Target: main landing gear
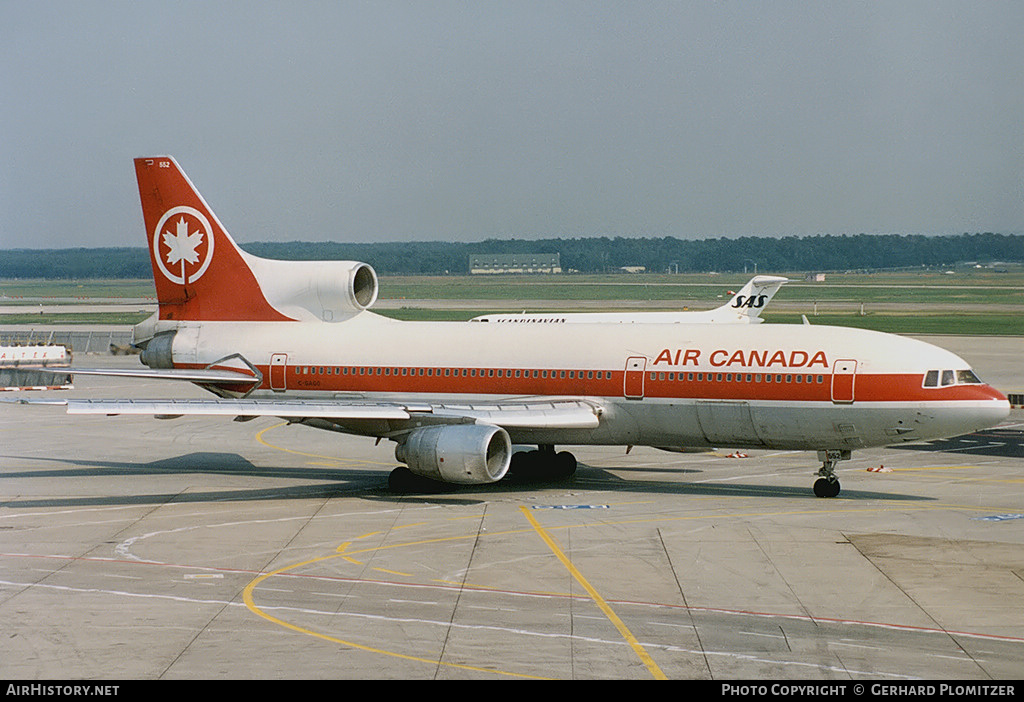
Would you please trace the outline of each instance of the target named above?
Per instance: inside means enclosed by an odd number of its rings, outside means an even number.
[[[553,445],[540,445],[537,450],[515,452],[512,456],[508,472],[501,482],[524,483],[558,481],[571,478],[576,473],[577,461],[573,454],[565,451],[556,452]],[[410,469],[400,465],[389,474],[388,487],[391,492],[402,494],[429,494],[451,492],[460,489],[458,485],[433,479],[413,473]]]
[[[835,464],[841,460],[849,460],[851,455],[850,450],[820,450],[817,457],[824,463],[817,473],[820,477],[815,482],[813,488],[814,493],[817,497],[826,498],[836,497],[840,491],[840,484],[834,472]]]
[[[509,478],[519,481],[552,480],[560,480],[572,477],[575,473],[577,466],[577,460],[573,454],[565,451],[555,452],[553,445],[539,445],[537,450],[517,452],[513,454],[508,473]]]

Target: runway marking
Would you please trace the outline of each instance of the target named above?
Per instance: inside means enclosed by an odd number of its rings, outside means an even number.
[[[432,581],[443,585],[456,587],[464,589],[470,589],[476,591],[489,591],[499,593],[505,593],[506,591],[497,587],[470,583],[466,582],[441,579],[433,579]],[[572,595],[569,593],[536,593],[539,595],[552,595],[562,597]]]
[[[876,512],[884,513],[894,511],[931,511],[943,508],[976,511],[995,511],[999,508],[962,505],[937,505],[923,506],[907,501],[899,501],[885,507],[869,507],[844,509],[828,508],[801,510],[753,512],[718,512],[711,514],[703,514],[672,517],[662,515],[650,517],[592,522],[586,522],[570,525],[550,527],[551,530],[565,529],[682,521],[703,521],[728,518],[744,518],[817,515],[826,516],[843,513],[862,514]],[[469,539],[476,538],[475,534],[431,538],[409,542],[375,546],[346,552],[350,556],[365,553]],[[502,531],[488,532],[487,537],[502,536],[530,533],[531,529],[510,529]],[[832,504],[843,502],[843,498],[832,498]],[[529,509],[522,505],[521,510]],[[1006,508],[1007,513],[1013,509]]]
[[[668,680],[666,676],[631,632],[603,598],[568,558],[558,544],[537,521],[526,506],[520,506],[521,512],[536,532],[575,579],[582,586],[605,615],[613,624],[654,677],[660,680]]]
[[[540,679],[540,676],[531,675],[445,662],[385,650],[345,640],[298,626],[269,614],[256,605],[253,596],[255,588],[270,577],[287,573],[292,570],[336,558],[337,554],[318,557],[293,564],[262,574],[250,582],[243,590],[243,602],[250,611],[268,621],[293,631],[333,643],[372,653],[380,654],[406,660],[425,663],[434,666],[441,666],[459,669],[521,678]]]
[[[389,574],[407,577],[411,577],[414,574],[397,571],[387,569],[379,567],[374,567],[373,570]]]
[[[1020,645],[1024,644],[1024,638],[1012,636],[860,620],[814,616],[803,614],[779,613],[666,603],[624,600],[612,600],[617,605],[679,610],[732,616],[787,620],[863,627],[947,637],[951,635]],[[177,569],[205,569],[252,576],[255,572],[250,570],[166,563],[151,561],[128,561],[110,558],[73,556],[56,554],[47,555],[1,552],[0,557],[109,563],[116,563],[138,567],[157,567]],[[0,586],[47,589],[74,592],[89,592],[132,597],[163,599],[185,602],[242,606],[241,603],[156,594],[149,594],[93,588],[79,588],[34,582],[24,583],[0,580]],[[451,586],[420,583],[402,583],[372,579],[300,574],[280,572],[281,577],[340,582],[371,584],[386,587],[424,589],[443,588],[451,590]],[[514,597],[584,599],[581,595],[505,590],[494,588],[485,588],[481,590]],[[271,609],[316,612],[308,608],[292,607],[275,607]],[[333,611],[326,614],[362,617],[358,614]],[[547,636],[536,632],[518,631],[526,635]],[[461,585],[461,589],[478,589],[474,586]],[[723,653],[707,651],[708,654],[727,655]],[[319,593],[334,596],[338,593]],[[683,650],[670,647],[665,650]]]
[[[980,469],[982,466],[965,465],[961,466],[934,466],[911,468],[895,468],[891,470],[894,472],[916,472],[925,471],[948,470],[965,470]]]
[[[333,456],[328,456],[300,451],[279,446],[270,443],[263,438],[263,435],[270,430],[282,427],[287,426],[289,422],[283,422],[266,428],[258,432],[255,437],[257,442],[269,448],[297,455],[314,458],[323,459],[338,463],[342,466],[356,464],[391,466],[393,464],[361,459],[345,459],[342,461]]]

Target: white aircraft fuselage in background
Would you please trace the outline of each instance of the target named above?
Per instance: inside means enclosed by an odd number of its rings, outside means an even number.
[[[829,497],[839,492],[833,466],[853,449],[952,436],[992,426],[1009,414],[1007,398],[975,377],[964,360],[934,345],[889,334],[828,326],[696,323],[500,324],[394,321],[367,311],[377,296],[377,276],[365,263],[270,261],[240,251],[172,157],[135,160],[160,307],[157,315],[137,327],[137,341],[151,370],[128,371],[128,375],[183,378],[211,390],[219,399],[180,401],[69,401],[69,412],[177,415],[279,416],[322,428],[394,440],[397,456],[418,476],[458,483],[484,483],[501,479],[510,467],[569,474],[576,461],[554,445],[588,444],[693,447],[719,446],[817,450],[823,463],[815,493]],[[512,456],[512,444],[538,444],[538,451]]]
[[[712,310],[695,311],[621,312],[595,312],[573,313],[561,312],[502,314],[488,314],[475,317],[471,321],[503,324],[620,323],[732,323],[755,324],[764,322],[760,315],[782,285],[790,281],[786,278],[775,276],[755,276],[726,303]]]

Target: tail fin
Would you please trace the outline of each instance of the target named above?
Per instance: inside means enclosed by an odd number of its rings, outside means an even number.
[[[292,321],[270,304],[248,261],[251,257],[240,250],[187,177],[171,156],[134,159],[159,306],[159,318],[163,320],[226,321]]]
[[[782,285],[790,280],[786,278],[775,276],[755,276],[737,293],[730,300],[730,301],[715,311],[731,316],[735,315],[745,321],[755,323],[761,322],[760,315],[769,302]]]

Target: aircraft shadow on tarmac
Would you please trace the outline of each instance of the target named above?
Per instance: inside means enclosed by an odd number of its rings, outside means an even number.
[[[251,489],[243,488],[143,494],[89,495],[7,500],[0,501],[0,506],[11,508],[30,508],[214,502],[322,498],[379,489],[387,474],[378,469],[294,467],[272,467],[256,466],[237,453],[197,452],[145,463],[138,463],[32,457],[0,456],[5,459],[60,462],[61,468],[36,470],[0,471],[0,487],[9,479],[66,479],[78,485],[89,478],[118,477],[129,478],[194,474],[286,480],[322,480],[322,485],[288,485]]]
[[[504,480],[495,484],[471,486],[441,485],[440,490],[436,495],[455,494],[466,491],[510,494],[515,493],[528,493],[532,489],[571,487],[596,492],[623,493],[655,493],[666,495],[776,498],[821,500],[813,495],[810,478],[813,472],[808,471],[808,486],[793,486],[713,482],[692,483],[688,482],[637,480],[624,479],[612,472],[618,468],[597,468],[581,464],[572,479],[548,480]],[[896,501],[933,500],[929,497],[859,490],[843,488],[840,498],[854,500],[891,500]],[[407,493],[408,497],[429,497],[430,493]]]
[[[952,438],[931,441],[920,444],[910,444],[890,447],[899,450],[950,452],[989,456],[1016,458],[1024,458],[1024,431],[998,427]]]
[[[61,462],[61,468],[0,472],[0,489],[6,480],[63,479],[82,485],[88,478],[214,475],[282,480],[325,481],[321,484],[286,485],[258,488],[232,488],[138,494],[58,496],[0,501],[0,506],[10,508],[38,508],[303,499],[320,499],[343,496],[384,501],[433,500],[446,504],[472,504],[487,501],[481,495],[528,493],[532,490],[568,487],[613,493],[649,493],[704,496],[777,498],[818,500],[809,487],[736,483],[634,480],[624,478],[612,471],[638,470],[628,466],[599,468],[581,464],[573,478],[554,480],[517,478],[513,476],[494,484],[465,486],[442,483],[427,483],[422,490],[395,493],[387,488],[388,470],[380,468],[334,467],[259,467],[236,453],[198,452],[145,463],[7,456],[1,458],[19,460]],[[844,488],[840,499],[855,500],[931,500],[923,496],[885,493]],[[704,473],[693,469],[682,469],[671,473]]]

